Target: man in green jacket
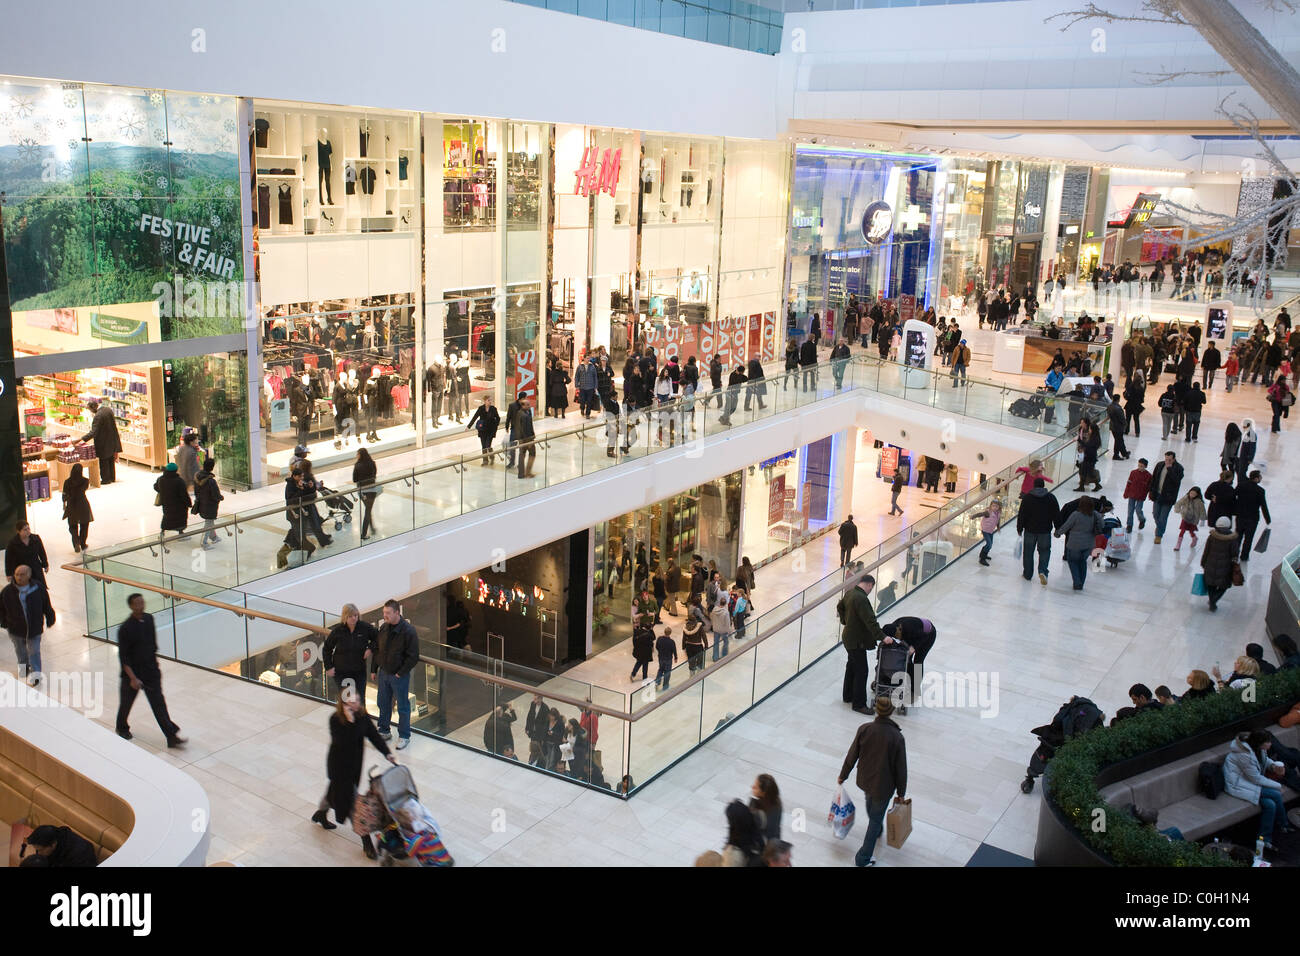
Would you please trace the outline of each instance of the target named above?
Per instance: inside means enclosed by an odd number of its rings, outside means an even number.
[[[854,711],[864,714],[871,713],[866,706],[866,692],[869,667],[867,652],[874,649],[883,636],[869,598],[876,581],[872,575],[866,575],[842,597],[838,608],[844,628],[842,638],[847,657],[842,696],[844,701],[851,703]]]

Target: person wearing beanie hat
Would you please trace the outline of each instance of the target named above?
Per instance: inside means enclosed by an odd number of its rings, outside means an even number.
[[[1201,561],[1202,572],[1211,611],[1217,610],[1218,601],[1233,583],[1234,570],[1238,569],[1237,554],[1239,535],[1232,531],[1232,518],[1226,515],[1219,517],[1207,538]]]
[[[842,766],[837,782],[842,785],[856,764],[857,770],[856,782],[866,795],[869,823],[863,844],[855,856],[855,864],[860,867],[872,866],[875,862],[872,856],[877,841],[884,828],[884,819],[890,799],[896,793],[899,800],[905,797],[907,781],[906,745],[901,730],[892,718],[894,705],[890,695],[882,694],[875,698],[875,719],[859,728]]]
[[[176,463],[172,462],[166,465],[161,476],[156,481],[154,487],[157,494],[155,504],[163,509],[159,538],[159,542],[165,552],[169,551],[163,543],[167,531],[175,531],[183,534],[186,528],[192,502],[184,481],[180,475]],[[156,555],[156,551],[150,546],[151,554]]]

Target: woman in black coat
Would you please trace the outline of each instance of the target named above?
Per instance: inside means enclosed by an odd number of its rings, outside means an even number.
[[[354,464],[351,482],[359,488],[359,494],[363,507],[363,519],[360,531],[360,540],[365,541],[374,531],[372,511],[377,492],[373,490],[367,491],[362,489],[374,489],[377,466],[367,450],[359,447]]]
[[[160,541],[166,531],[185,532],[192,503],[184,481],[179,475],[177,466],[174,462],[168,464],[153,486],[159,497],[158,503],[162,510]]]
[[[63,516],[67,522],[75,553],[85,550],[87,546],[88,526],[94,519],[87,495],[89,480],[83,473],[83,466],[78,463],[73,465],[68,478],[64,481],[62,490]]]
[[[797,378],[797,370],[799,366],[799,348],[794,338],[790,338],[787,343],[784,361],[784,369],[786,373],[784,380],[783,390],[788,390],[792,378]]]
[[[46,588],[45,573],[49,567],[47,554],[39,535],[32,533],[28,522],[22,521],[17,524],[15,536],[9,541],[5,551],[5,577],[12,578],[15,568],[25,565],[31,569],[32,579]]]
[[[556,708],[550,708],[546,725],[542,729],[542,741],[543,754],[541,766],[545,769],[555,770],[560,760],[560,746],[564,742],[566,734],[566,726]]]
[[[482,455],[481,465],[486,466],[491,464],[495,458],[492,446],[500,424],[500,414],[493,404],[491,394],[485,394],[481,406],[476,410],[466,426],[466,430],[475,429],[480,442]]]
[[[1212,483],[1205,488],[1204,498],[1207,503],[1207,524],[1213,529],[1219,517],[1224,516],[1231,518],[1235,516],[1236,512],[1237,495],[1233,483],[1234,473],[1226,468],[1221,472],[1219,480]]]
[[[367,738],[393,765],[397,762],[369,716],[362,707],[359,695],[350,691],[343,691],[338,698],[335,711],[330,717],[329,726],[331,742],[327,757],[328,788],[311,819],[326,829],[337,828],[328,819],[328,809],[333,808],[336,821],[340,823],[350,819],[361,777],[364,753],[364,743]],[[367,857],[374,860],[377,855],[369,835],[360,838]]]
[[[565,372],[558,359],[553,359],[547,373],[547,401],[548,409],[554,409],[557,419],[566,417],[568,398],[567,387],[571,380],[570,376]]]

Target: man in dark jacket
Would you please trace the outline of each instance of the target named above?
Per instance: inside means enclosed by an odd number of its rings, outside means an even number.
[[[799,364],[803,369],[803,382],[802,387],[803,391],[815,390],[817,386],[817,373],[816,366],[817,362],[816,345],[811,337],[805,339],[800,348]]]
[[[715,353],[709,363],[709,374],[712,391],[717,397],[717,404],[719,408],[723,408],[722,385],[723,366],[719,354]]]
[[[895,707],[889,696],[880,694],[875,701],[875,720],[860,727],[846,756],[837,781],[842,785],[857,765],[856,783],[867,798],[868,826],[863,844],[855,856],[855,864],[860,867],[874,865],[874,847],[883,829],[884,819],[890,798],[896,793],[899,800],[904,799],[907,785],[907,763],[905,742],[899,726],[891,718]]]
[[[32,533],[30,525],[27,521],[19,521],[16,525],[16,533],[7,546],[5,552],[5,577],[12,578],[17,567],[25,565],[29,568],[33,579],[42,585],[46,585],[45,573],[49,567],[49,560],[40,536]]]
[[[183,534],[186,528],[192,502],[184,481],[179,474],[177,464],[173,462],[166,465],[162,474],[156,481],[154,487],[157,492],[162,513],[159,538],[161,545],[167,531],[175,531]]]
[[[485,722],[483,738],[485,748],[498,755],[508,754],[514,757],[514,742],[512,725],[518,718],[512,706],[507,703],[496,705],[493,712]]]
[[[844,376],[847,369],[851,353],[847,340],[841,338],[829,354],[832,364],[832,372],[837,390],[842,389]]]
[[[514,441],[518,445],[517,474],[518,479],[534,477],[533,466],[536,457],[535,436],[531,397],[524,396],[514,420]]]
[[[372,658],[373,674],[377,686],[378,730],[384,740],[391,740],[390,724],[393,701],[395,696],[398,710],[398,750],[405,749],[410,743],[410,674],[419,661],[419,643],[417,633],[409,621],[402,616],[399,602],[391,599],[384,604],[382,622],[377,630],[375,652]]]
[[[731,416],[735,411],[739,401],[740,391],[740,386],[747,382],[744,366],[738,364],[728,377],[728,387],[726,401],[723,413],[719,417],[719,422],[729,426],[731,422]]]
[[[1185,419],[1185,442],[1197,442],[1203,406],[1206,402],[1206,394],[1202,391],[1200,383],[1193,382],[1188,390],[1183,394],[1182,401]]]
[[[541,759],[547,731],[549,708],[540,694],[534,694],[525,721],[525,733],[530,742],[529,749],[529,761],[531,765]]]
[[[40,641],[44,627],[54,625],[55,617],[47,589],[33,577],[31,568],[26,565],[18,565],[11,574],[11,582],[0,591],[0,625],[6,629],[13,645],[19,668],[19,676],[29,678],[32,686],[39,686],[42,672]]]
[[[657,689],[662,681],[662,690],[669,690],[671,671],[677,659],[677,646],[671,635],[671,628],[667,628],[663,635],[659,636],[655,642],[655,648],[658,666],[655,683]]]
[[[764,398],[766,394],[766,386],[764,382],[764,372],[760,360],[756,356],[749,359],[747,366],[747,386],[745,392],[744,410],[749,411],[751,407],[751,399],[756,399],[759,409],[765,408]]]
[[[1153,472],[1148,497],[1154,504],[1153,508],[1156,532],[1154,542],[1160,545],[1172,507],[1178,500],[1178,495],[1184,472],[1183,466],[1176,461],[1176,455],[1172,452],[1166,452],[1163,461],[1157,464]]]
[[[115,464],[122,448],[114,414],[110,406],[102,403],[97,399],[92,399],[87,406],[93,415],[90,430],[80,438],[80,442],[93,441],[96,457],[100,462],[100,485],[111,484],[115,479]]]
[[[1262,476],[1260,471],[1254,470],[1250,472],[1248,480],[1240,483],[1237,492],[1236,514],[1238,531],[1241,537],[1240,561],[1245,562],[1249,560],[1254,539],[1262,512],[1265,523],[1271,525],[1271,516],[1267,505],[1265,492],[1260,483]]]
[[[1207,343],[1205,351],[1201,358],[1202,378],[1202,387],[1207,390],[1213,386],[1216,371],[1221,367],[1221,354],[1211,339]]]
[[[633,634],[632,647],[634,658],[634,666],[630,677],[630,681],[636,681],[638,668],[641,672],[642,679],[648,681],[648,665],[654,655],[656,637],[652,627],[636,624]]]
[[[866,693],[869,666],[867,652],[874,649],[883,637],[869,598],[876,581],[873,576],[867,575],[842,597],[837,607],[843,627],[842,641],[847,655],[842,694],[843,701],[851,704],[854,711],[867,714]]]
[[[322,656],[326,676],[335,678],[334,696],[346,691],[363,696],[367,678],[368,663],[372,657],[377,643],[377,633],[374,627],[361,619],[358,608],[350,603],[343,606],[341,620],[329,633],[322,647]]]
[[[1023,496],[1017,516],[1016,531],[1024,537],[1022,542],[1023,576],[1025,580],[1032,580],[1035,549],[1038,553],[1038,574],[1041,585],[1047,586],[1050,569],[1051,546],[1053,533],[1060,509],[1059,503],[1055,496],[1047,490],[1044,479],[1039,477],[1034,479],[1033,488]]]
[[[127,598],[130,615],[119,627],[117,638],[121,670],[120,701],[115,723],[116,733],[124,739],[132,739],[128,723],[129,714],[138,693],[143,690],[156,720],[165,737],[169,748],[180,747],[188,741],[180,735],[180,729],[170,718],[161,686],[161,672],[157,660],[157,641],[153,617],[145,612],[144,596],[136,592]]]
[[[517,396],[515,400],[508,405],[505,418],[506,436],[506,469],[515,467],[516,444],[517,440],[515,432],[515,425],[518,414],[522,406],[522,396]]]
[[[1110,426],[1109,430],[1112,438],[1112,460],[1123,460],[1128,458],[1130,454],[1124,441],[1126,417],[1123,407],[1116,398],[1112,396],[1106,411]]]
[[[858,546],[858,530],[853,520],[853,516],[849,514],[838,530],[840,545],[840,566],[844,567],[849,562],[852,549]]]

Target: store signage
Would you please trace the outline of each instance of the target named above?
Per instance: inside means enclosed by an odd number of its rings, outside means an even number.
[[[792,450],[764,461],[760,463],[760,468],[764,469],[772,467],[780,462],[788,460],[794,457],[796,452]]]
[[[782,473],[772,479],[769,485],[768,520],[769,528],[782,520],[784,516],[786,484],[786,475]]]
[[[146,344],[148,340],[148,324],[143,320],[126,319],[92,312],[90,317],[92,338],[124,344]]]
[[[897,307],[899,312],[900,322],[905,322],[915,317],[917,309],[917,300],[915,296],[910,294],[903,294],[898,297]]]
[[[582,161],[576,173],[576,180],[574,194],[589,197],[592,193],[607,192],[611,197],[615,194],[620,174],[622,149],[605,149],[602,156],[599,147],[587,147],[584,151]]]
[[[74,309],[63,308],[59,309],[34,310],[25,312],[27,327],[44,329],[73,335],[77,335],[79,329],[77,315]]]
[[[887,445],[881,448],[879,477],[891,481],[898,467],[900,450],[897,446]]]
[[[792,222],[793,228],[811,228],[814,224],[814,217],[810,215],[795,215]]]
[[[1042,212],[1042,206],[1031,201],[1026,203],[1024,207],[1024,212],[1027,217],[1032,218],[1036,218],[1040,216]]]
[[[1065,228],[1065,235],[1074,235],[1078,233],[1079,229],[1078,225],[1067,225]]]
[[[516,398],[528,397],[536,397],[537,389],[537,355],[536,350],[530,349],[518,351],[516,358]]]
[[[141,217],[139,231],[149,233],[174,243],[176,260],[180,263],[224,279],[231,279],[235,273],[235,259],[212,252],[210,248],[212,241],[212,228],[174,220],[164,217],[143,213]]]
[[[874,245],[881,243],[889,236],[893,225],[893,211],[887,202],[877,201],[869,205],[863,214],[862,225],[863,236],[867,243]]]
[[[1143,225],[1149,221],[1156,206],[1161,197],[1157,194],[1139,193],[1134,202],[1123,217],[1107,223],[1108,227],[1124,229],[1139,225]]]
[[[271,423],[270,428],[273,433],[289,431],[290,427],[290,412],[288,399],[276,399],[271,402]]]

